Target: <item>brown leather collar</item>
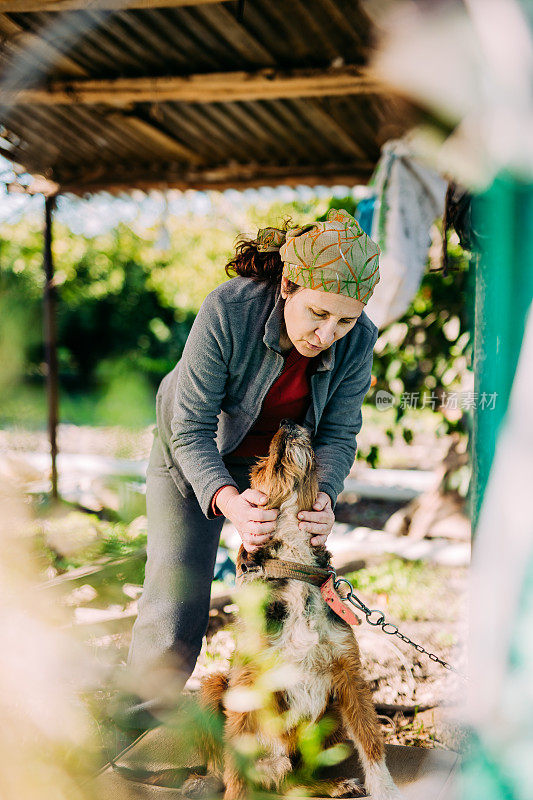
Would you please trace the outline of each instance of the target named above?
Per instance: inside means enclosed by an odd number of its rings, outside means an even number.
[[[240,570],[237,574],[237,579],[241,578],[244,574],[249,574],[266,579],[272,579],[289,578],[298,580],[318,586],[322,586],[332,572],[329,570],[316,567],[295,562],[278,559],[266,559],[262,565],[248,565],[241,562]]]

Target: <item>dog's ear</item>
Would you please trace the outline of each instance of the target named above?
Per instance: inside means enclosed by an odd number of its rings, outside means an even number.
[[[268,457],[264,457],[259,459],[250,471],[250,486],[252,489],[256,489],[263,492],[268,496],[266,471],[268,462]]]
[[[268,499],[266,504],[261,507],[266,509],[279,508],[290,492],[288,485],[287,477],[282,468],[276,466],[275,460],[272,457],[268,456],[258,460],[256,465],[252,468],[250,482],[251,488],[257,489],[266,494]]]
[[[318,480],[316,466],[314,463],[313,468],[306,473],[303,477],[297,488],[298,500],[298,509],[307,511],[312,509],[318,493]]]

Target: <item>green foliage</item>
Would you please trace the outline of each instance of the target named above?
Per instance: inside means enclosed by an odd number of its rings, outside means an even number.
[[[368,464],[373,468],[375,468],[378,462],[379,456],[379,448],[375,445],[371,445],[370,449],[365,458]]]
[[[312,781],[316,776],[316,772],[321,768],[335,765],[347,758],[350,754],[350,749],[346,744],[341,743],[325,748],[327,737],[335,731],[336,724],[330,717],[326,716],[315,723],[301,724],[298,731],[298,751],[301,757],[301,763],[297,772],[292,781],[297,786],[299,782]]]
[[[263,733],[263,741],[244,726],[241,735],[232,740],[231,756],[237,769],[250,788],[256,787],[255,797],[268,796],[268,792],[260,790],[261,776],[257,761],[269,753],[264,743],[276,739],[292,728],[289,710],[280,712],[277,695],[298,682],[302,677],[295,666],[280,659],[276,649],[270,646],[265,611],[271,595],[271,587],[255,580],[239,588],[239,619],[235,629],[235,651],[232,657],[232,665],[237,675],[246,676],[246,680],[239,680],[228,689],[224,696],[224,707],[228,710],[253,714],[254,726]],[[293,732],[296,743],[296,755],[294,769],[284,780],[281,790],[286,797],[301,795],[303,787],[317,778],[322,768],[337,764],[349,756],[349,748],[341,744],[328,747],[327,740],[339,723],[327,716],[316,722],[300,721]]]
[[[131,531],[125,523],[103,521],[93,514],[72,511],[65,516],[55,517],[47,517],[43,522],[37,521],[35,528],[35,547],[41,568],[44,572],[50,565],[60,574],[79,567],[104,563],[108,560],[122,559],[131,556],[140,556],[125,567],[128,572],[127,581],[141,585],[144,579],[144,570],[146,539],[146,532]],[[124,580],[124,576],[114,574],[113,580]]]
[[[237,234],[255,235],[258,227],[291,217],[297,224],[318,213],[327,205],[322,201],[307,203],[277,203],[236,214],[234,220],[222,200],[215,201],[215,214],[204,217],[188,216],[167,221],[172,245],[166,253],[156,247],[157,230],[147,231],[141,236],[125,225],[119,225],[114,231],[91,238],[71,232],[55,222],[53,250],[58,301],[57,312],[59,369],[63,388],[69,391],[110,389],[110,381],[118,375],[121,381],[125,364],[131,374],[144,377],[153,389],[179,359],[196,313],[206,294],[227,278],[224,267],[232,252]],[[26,379],[43,380],[42,305],[43,283],[42,258],[42,237],[39,220],[24,221],[0,230],[0,304],[3,296],[12,308],[19,307],[25,312],[24,324],[18,326],[26,335],[24,372]],[[117,415],[112,407],[110,416],[114,421]],[[116,408],[116,401],[111,397],[109,405]],[[124,392],[118,405],[124,403]]]
[[[440,603],[441,588],[448,575],[447,568],[430,564],[423,561],[408,561],[396,556],[392,556],[377,564],[357,571],[347,576],[354,588],[377,599],[369,602],[377,604],[386,615],[388,621],[434,619],[440,617],[447,619],[450,609]]]
[[[252,237],[260,226],[279,224],[289,216],[296,225],[314,218],[324,218],[329,207],[343,207],[353,214],[357,205],[352,197],[304,202],[276,202],[237,210],[222,197],[213,196],[214,212],[204,217],[191,215],[168,220],[171,247],[164,253],[156,246],[158,230],[145,231],[142,236],[124,224],[113,231],[93,238],[74,234],[56,222],[54,229],[54,255],[58,296],[58,344],[63,419],[100,424],[146,425],[153,417],[153,394],[158,382],[178,361],[196,312],[207,293],[226,279],[224,268],[239,232]],[[468,264],[458,245],[450,244],[452,273],[447,277],[426,273],[419,291],[403,318],[382,331],[376,347],[373,372],[378,382],[367,398],[372,402],[373,393],[383,388],[399,399],[404,392],[434,393],[435,397],[456,386],[469,363],[469,304],[465,301],[470,291]],[[17,349],[18,361],[3,359],[42,391],[43,367],[42,318],[42,239],[39,222],[26,221],[0,229],[0,311],[6,303],[24,336],[24,346]],[[28,392],[21,403],[20,386],[16,398],[5,394],[4,419],[27,403],[26,420],[44,418],[43,409],[33,403]],[[403,420],[404,409],[397,403],[393,436],[399,433],[409,442],[410,430]],[[464,426],[462,420],[449,417],[443,421],[443,432]],[[82,418],[68,397],[84,394]],[[375,448],[363,455],[373,467],[379,462],[379,451]],[[5,329],[2,345],[14,337]],[[87,394],[92,392],[94,397],[89,404]]]
[[[0,318],[2,322],[0,330],[0,394],[4,397],[16,388],[25,370],[26,355],[30,344],[32,331],[31,318],[23,302],[14,289],[12,281],[3,280],[0,275]],[[30,336],[26,339],[24,334],[29,332]]]
[[[437,435],[468,432],[471,424],[470,415],[458,406],[456,410],[449,410],[444,406],[447,393],[459,391],[466,371],[471,368],[472,346],[471,340],[474,280],[473,270],[469,269],[469,260],[452,236],[449,246],[450,273],[445,277],[439,272],[426,271],[416,295],[403,317],[381,331],[374,350],[373,375],[377,381],[366,397],[366,404],[373,405],[378,391],[386,391],[394,396],[394,424],[388,427],[386,434],[392,445],[397,437],[401,437],[407,444],[411,444],[415,434],[411,426],[414,416],[430,414],[438,417]],[[359,450],[357,456],[374,468],[380,464],[380,450],[373,445],[369,450]],[[461,482],[461,492],[466,495],[468,488],[468,477]],[[381,412],[382,420],[386,420],[386,413]]]
[[[135,368],[135,364],[125,359],[118,358],[114,361],[107,359],[102,361],[96,373],[107,388],[99,403],[99,413],[108,425],[114,425],[132,428],[140,428],[149,423],[153,415],[153,393],[149,384],[148,379],[143,371]]]
[[[450,245],[450,263],[453,270],[445,277],[440,273],[425,272],[418,291],[405,315],[382,331],[376,344],[373,371],[377,382],[367,397],[370,402],[378,390],[390,391],[398,401],[406,393],[410,399],[418,392],[417,407],[422,409],[425,396],[428,403],[432,394],[435,399],[435,407],[439,408],[443,393],[457,389],[466,370],[470,367],[471,357],[470,331],[473,327],[471,317],[472,276],[469,270],[469,262],[458,245]],[[443,432],[463,429],[464,419],[445,417]],[[407,405],[396,402],[396,422],[402,421]],[[412,431],[403,427],[400,432],[408,444],[412,438]]]

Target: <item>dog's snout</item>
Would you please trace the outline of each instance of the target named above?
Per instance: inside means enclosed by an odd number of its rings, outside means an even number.
[[[280,423],[280,428],[284,428],[289,432],[293,430],[297,427],[296,423],[292,420],[287,418],[286,419],[282,419]]]

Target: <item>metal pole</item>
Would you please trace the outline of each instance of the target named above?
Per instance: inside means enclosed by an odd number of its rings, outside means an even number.
[[[58,373],[56,323],[56,291],[54,283],[54,269],[52,255],[52,215],[56,201],[56,197],[45,197],[45,217],[43,263],[45,275],[44,298],[44,327],[45,355],[47,367],[46,375],[48,406],[48,427],[52,467],[51,470],[52,498],[58,499],[57,450],[57,443],[56,436],[58,420]]]

